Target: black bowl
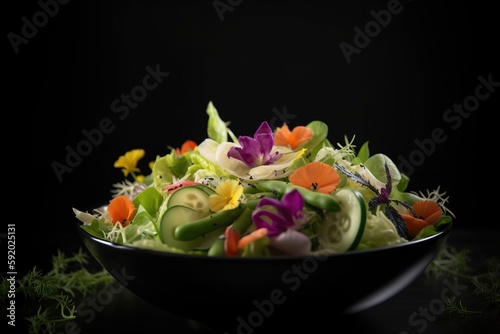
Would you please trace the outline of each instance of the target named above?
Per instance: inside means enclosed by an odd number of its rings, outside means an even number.
[[[266,324],[294,321],[310,321],[310,317],[334,317],[360,312],[385,301],[406,287],[424,271],[448,238],[450,228],[424,239],[394,246],[322,256],[289,256],[265,258],[239,258],[176,254],[137,248],[112,243],[95,237],[78,227],[79,232],[85,245],[96,260],[130,291],[145,300],[169,312],[195,321],[204,326],[222,331],[250,333],[256,328]]]

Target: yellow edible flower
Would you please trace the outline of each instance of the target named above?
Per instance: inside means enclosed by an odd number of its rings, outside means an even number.
[[[135,149],[125,153],[125,155],[120,156],[116,162],[115,160],[114,167],[117,168],[122,168],[123,173],[126,178],[130,173],[136,180],[136,172],[140,172],[140,169],[137,167],[138,161],[144,157],[145,153],[144,149]]]
[[[222,181],[216,188],[215,191],[216,193],[209,196],[210,210],[214,212],[217,212],[225,210],[230,210],[238,207],[240,203],[239,199],[243,194],[243,187],[237,180],[230,179]]]

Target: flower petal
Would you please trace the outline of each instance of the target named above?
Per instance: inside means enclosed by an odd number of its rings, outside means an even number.
[[[226,153],[237,144],[229,142],[218,143],[211,139],[206,139],[197,146],[200,153],[204,158],[213,163],[229,173],[243,180],[249,180],[272,179],[282,178],[287,176],[294,171],[287,169],[294,161],[302,156],[306,150],[293,151],[290,149],[283,147],[280,148],[282,156],[271,165],[264,165],[252,168],[240,160],[229,158]]]
[[[340,176],[332,166],[319,161],[315,161],[307,164],[296,169],[289,177],[291,183],[311,190],[323,193],[328,194],[335,190],[340,182]]]
[[[272,237],[278,235],[286,230],[294,227],[303,217],[302,211],[304,204],[304,200],[297,189],[295,189],[282,196],[281,201],[270,198],[264,198],[260,200],[256,208],[252,214],[252,219],[258,228],[265,227],[269,229],[269,236]]]
[[[271,165],[264,165],[252,168],[248,171],[248,175],[246,175],[245,179],[259,180],[264,179],[276,179],[285,177],[291,174],[294,171],[287,168],[296,160],[304,154],[306,150],[294,151],[287,149],[283,147],[281,152],[282,156]]]
[[[186,140],[182,145],[180,150],[181,154],[183,154],[189,151],[191,151],[195,149],[197,145],[193,140]]]
[[[312,130],[307,127],[303,126],[296,126],[292,131],[293,136],[296,141],[296,146],[291,148],[294,149],[300,147],[305,143],[312,139],[313,135],[313,134]]]
[[[299,191],[295,189],[292,190],[284,195],[283,196],[281,200],[283,207],[285,207],[289,213],[293,218],[302,218],[302,211],[305,203],[303,198]]]
[[[311,246],[311,240],[304,234],[298,231],[291,229],[289,229],[275,237],[270,237],[270,245],[274,248],[288,255],[292,255],[297,256],[310,254]]]
[[[436,214],[437,213],[441,214],[441,210],[437,202],[429,200],[419,200],[414,203],[412,207],[414,209],[418,216],[422,216],[425,221],[429,217]]]
[[[243,194],[243,186],[236,180],[228,179],[223,181],[216,187],[215,192],[217,193],[209,195],[210,211],[217,212],[225,210],[230,210],[238,207],[240,203],[240,199]]]
[[[232,159],[227,156],[228,151],[236,145],[233,143],[226,142],[220,144],[217,148],[215,154],[215,158],[213,162],[218,165],[223,169],[236,176],[240,178],[248,178],[248,174],[251,169],[248,165],[241,161],[236,159]]]
[[[125,153],[123,156],[121,156],[115,161],[114,166],[116,168],[123,168],[122,171],[126,177],[129,173],[133,173],[140,172],[140,169],[136,167],[139,160],[143,158],[146,152],[142,149],[135,149]]]
[[[244,136],[240,136],[239,140],[241,147],[234,146],[227,152],[227,157],[239,160],[243,162],[250,167],[259,166],[262,162],[262,158],[264,155],[261,147],[259,143],[256,139],[250,137]]]
[[[269,165],[281,157],[281,155],[278,151],[272,152],[274,142],[273,133],[267,122],[263,122],[255,133],[253,138],[246,136],[240,136],[238,140],[241,147],[234,146],[226,153],[229,158],[237,159],[243,162],[250,167],[254,167],[262,165]]]
[[[428,225],[423,219],[417,218],[412,215],[404,214],[400,214],[403,219],[406,225],[411,239],[415,237],[420,231]]]
[[[206,139],[198,145],[199,153],[206,159],[211,162],[217,165],[224,170],[225,170],[238,177],[244,178],[242,177],[248,178],[248,171],[251,169],[246,164],[239,160],[227,158],[227,153],[231,147],[235,146],[235,143],[225,142],[220,144],[215,141],[211,139]]]
[[[441,212],[439,211],[440,212],[436,212],[425,218],[426,223],[429,225],[434,225],[440,220],[441,216]]]
[[[273,132],[268,123],[267,122],[263,122],[258,129],[255,134],[254,137],[258,142],[261,148],[261,153],[265,158],[265,162],[268,160],[270,152],[272,151],[274,143],[274,137]]]
[[[286,123],[280,128],[277,130],[274,137],[274,141],[275,145],[283,146],[288,147],[294,150],[300,147],[307,142],[314,136],[312,130],[307,127],[303,126],[297,126],[291,132]]]
[[[108,213],[111,219],[113,224],[115,224],[118,222],[122,223],[123,226],[127,226],[131,222],[135,215],[137,210],[134,205],[132,201],[128,196],[124,195],[120,195],[112,199],[107,208]]]
[[[208,160],[214,163],[216,162],[216,152],[219,146],[219,143],[214,140],[208,138],[204,140],[198,145],[198,150],[201,155]]]
[[[292,133],[286,123],[283,126],[277,129],[274,138],[275,145],[283,146],[288,147],[295,149],[294,148],[291,142]]]
[[[283,219],[283,217],[273,212],[263,209],[255,210],[252,215],[252,219],[254,223],[257,228],[266,228],[269,230],[268,234],[270,237],[278,235],[283,232],[288,228],[293,226],[294,224],[293,220],[289,219]]]
[[[271,212],[277,216],[277,219],[283,220],[283,223],[280,223],[281,229],[283,230],[294,225],[294,219],[297,215],[293,208],[289,208],[286,204],[282,202],[285,197],[283,196],[281,201],[274,199],[275,203],[269,198],[264,198],[259,201],[257,208],[261,211],[267,211]]]

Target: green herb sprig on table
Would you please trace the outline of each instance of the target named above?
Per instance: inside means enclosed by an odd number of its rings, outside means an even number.
[[[452,313],[456,313],[460,315],[465,316],[473,314],[478,314],[482,312],[480,311],[472,310],[468,310],[463,304],[461,300],[457,301],[455,297],[451,298],[453,299],[448,299],[445,304],[445,310],[447,310],[450,314]]]
[[[30,333],[55,333],[59,325],[76,318],[76,309],[75,304],[86,296],[95,291],[100,287],[106,286],[115,280],[105,269],[93,273],[87,268],[89,263],[88,255],[81,250],[69,256],[58,250],[57,254],[52,257],[52,269],[46,273],[34,267],[25,275],[16,281],[17,285],[16,292],[22,293],[25,299],[24,310]],[[2,305],[4,304],[9,290],[9,282],[3,277],[0,287]]]
[[[496,255],[485,260],[486,269],[479,273],[470,266],[471,259],[470,256],[470,250],[466,248],[460,251],[448,244],[445,245],[426,269],[425,274],[436,278],[440,278],[444,276],[453,276],[463,280],[469,281],[474,287],[473,293],[492,305],[496,305],[500,304],[500,258]],[[461,315],[470,315],[480,312],[468,310],[459,300],[453,299],[446,302],[446,309],[451,313],[457,313]]]

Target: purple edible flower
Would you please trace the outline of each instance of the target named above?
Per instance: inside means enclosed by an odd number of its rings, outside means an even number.
[[[268,237],[273,237],[278,235],[290,228],[294,227],[303,217],[304,199],[298,190],[294,189],[282,196],[281,201],[273,198],[262,198],[259,202],[255,210],[252,215],[252,218],[257,228],[268,228]],[[272,211],[267,210],[266,206],[274,207]]]
[[[247,166],[252,167],[263,165],[269,165],[273,163],[283,155],[276,151],[271,154],[274,143],[274,137],[273,132],[267,122],[263,122],[255,133],[253,138],[248,136],[240,136],[238,139],[241,147],[233,147],[228,151],[227,156],[244,162]]]

